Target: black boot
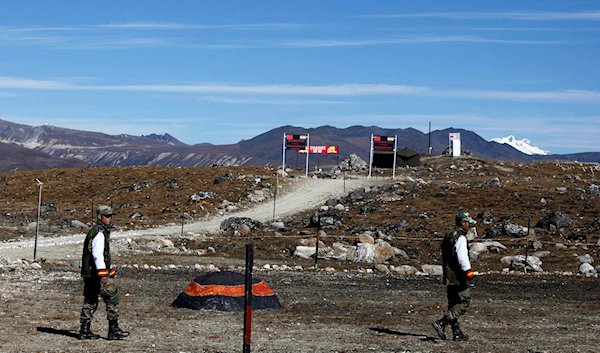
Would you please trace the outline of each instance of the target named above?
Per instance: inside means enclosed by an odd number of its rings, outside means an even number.
[[[86,320],[88,321],[83,321],[81,322],[80,331],[78,337],[78,339],[82,340],[93,339],[98,339],[101,337],[100,336],[93,333],[90,328],[91,326],[91,320]]]
[[[432,325],[438,335],[442,340],[446,340],[447,338],[445,334],[445,329],[448,324],[448,322],[445,317],[443,317],[433,323],[432,324]]]
[[[117,319],[112,319],[114,320],[109,320],[109,327],[107,339],[110,340],[121,340],[129,336],[129,332],[125,331],[124,331],[120,328],[119,328]]]
[[[462,332],[457,322],[451,324],[453,335],[453,341],[467,341],[469,337]]]

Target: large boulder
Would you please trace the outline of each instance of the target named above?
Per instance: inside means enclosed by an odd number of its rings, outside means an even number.
[[[253,231],[257,230],[262,228],[262,222],[249,218],[245,217],[231,217],[221,222],[220,228],[223,232],[231,229],[235,230],[239,230],[242,225],[246,225]]]
[[[535,227],[550,230],[552,226],[559,228],[565,228],[571,226],[573,223],[572,219],[566,214],[562,212],[553,212],[543,217],[543,218],[538,221]]]
[[[514,237],[523,237],[528,235],[528,228],[512,223],[507,223],[503,225],[503,229],[506,235]]]
[[[542,266],[542,261],[538,257],[532,256],[517,255],[513,257],[510,267],[511,270],[527,270],[537,272],[543,272]]]
[[[579,267],[579,272],[583,274],[587,277],[593,276],[597,274],[597,273],[596,269],[593,266],[588,263],[582,263]]]
[[[376,256],[374,248],[375,246],[374,244],[364,243],[358,243],[356,249],[354,256],[354,261],[358,263],[364,262],[365,263],[375,263],[376,260]]]

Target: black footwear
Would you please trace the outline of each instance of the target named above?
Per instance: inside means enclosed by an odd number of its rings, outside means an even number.
[[[453,337],[453,341],[467,341],[469,337],[462,332],[459,327],[458,323],[454,323],[450,326],[452,326]]]
[[[109,327],[107,339],[110,340],[120,340],[124,339],[129,336],[129,332],[128,331],[124,331],[118,326],[118,322],[115,318],[114,320],[109,320]]]
[[[446,340],[447,338],[445,334],[445,329],[448,323],[445,318],[442,318],[442,319],[435,321],[432,325],[438,335],[442,340]]]
[[[83,321],[85,322],[81,322],[80,331],[78,337],[78,339],[83,340],[94,339],[98,339],[101,337],[100,336],[93,333],[90,328],[91,326],[91,321]]]

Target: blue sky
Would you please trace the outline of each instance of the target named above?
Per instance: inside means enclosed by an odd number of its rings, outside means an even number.
[[[0,119],[35,126],[47,124],[73,129],[135,135],[166,132],[188,144],[204,143],[226,144],[253,137],[274,128],[288,124],[307,128],[329,125],[341,128],[356,125],[404,128],[412,127],[427,133],[430,121],[434,130],[451,127],[472,130],[486,139],[513,135],[519,139],[529,138],[535,146],[557,153],[600,151],[600,1],[366,1],[336,0],[270,1],[127,1],[25,0],[4,2],[0,14]]]

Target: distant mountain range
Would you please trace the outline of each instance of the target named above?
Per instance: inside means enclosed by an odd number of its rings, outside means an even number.
[[[520,140],[518,140],[512,135],[504,138],[494,138],[489,141],[503,144],[507,144],[513,147],[523,153],[529,155],[549,155],[553,154],[549,151],[543,150],[533,145],[531,141],[527,138]]]
[[[426,153],[431,145],[431,154],[441,154],[448,148],[449,134],[459,132],[461,136],[461,146],[474,156],[494,160],[519,161],[527,162],[534,160],[576,160],[582,162],[600,162],[600,151],[562,155],[527,154],[506,143],[487,141],[474,132],[452,127],[427,134],[412,128],[392,129],[373,126],[354,126],[342,129],[331,126],[323,126],[309,129],[287,125],[268,131],[249,140],[243,140],[236,144],[216,145],[207,143],[188,145],[167,134],[162,135],[152,134],[147,136],[115,135],[69,129],[48,125],[34,127],[0,120],[0,172],[56,168],[78,168],[90,165],[105,166],[165,166],[190,167],[220,165],[281,165],[284,134],[309,134],[311,146],[326,145],[339,147],[339,155],[310,155],[309,160],[310,165],[331,166],[354,153],[369,162],[371,135],[398,136],[398,148],[408,147],[419,153]],[[290,150],[286,152],[286,165],[304,167],[305,156]]]

